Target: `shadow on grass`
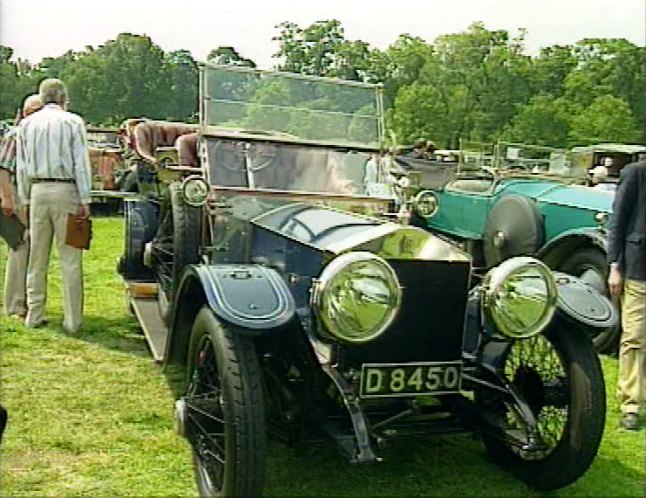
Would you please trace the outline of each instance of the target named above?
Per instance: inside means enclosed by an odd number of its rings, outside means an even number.
[[[395,440],[379,452],[384,462],[366,465],[348,463],[331,444],[310,445],[293,448],[272,440],[269,446],[265,491],[265,496],[514,496],[518,497],[615,496],[644,496],[644,475],[616,459],[599,455],[585,474],[576,482],[562,489],[550,492],[540,492],[530,487],[490,460],[481,442],[469,435],[454,435]]]
[[[394,440],[378,452],[384,459],[382,463],[366,464],[349,464],[330,443],[300,448],[291,448],[273,441],[270,446],[265,492],[267,496],[504,496],[529,496],[533,494],[533,490],[490,462],[480,442],[467,435],[457,435]]]
[[[126,315],[121,315],[117,317],[112,317],[97,315],[84,315],[84,324],[80,332],[74,336],[78,339],[102,346],[107,349],[115,350],[126,353],[131,353],[139,356],[150,355],[149,351],[145,338],[138,323],[133,317]]]

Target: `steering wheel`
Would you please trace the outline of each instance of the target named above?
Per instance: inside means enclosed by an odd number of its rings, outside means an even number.
[[[214,146],[214,158],[216,165],[219,165],[230,171],[238,173],[244,172],[247,170],[245,162],[247,159],[250,165],[249,171],[254,172],[262,170],[272,164],[277,154],[274,146],[269,144],[242,142],[225,142],[219,141]]]
[[[247,150],[247,157],[251,166],[250,169],[253,172],[261,171],[272,164],[277,155],[276,146],[271,144],[259,143],[249,143]]]
[[[240,142],[229,142],[219,141],[215,143],[213,150],[214,159],[216,166],[221,166],[230,171],[238,173],[245,173],[245,156],[244,143]]]

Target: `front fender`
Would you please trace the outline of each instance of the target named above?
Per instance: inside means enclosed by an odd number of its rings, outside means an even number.
[[[183,298],[182,290],[190,280],[197,278],[201,284],[207,304],[222,321],[241,329],[245,334],[258,335],[264,331],[278,328],[286,324],[294,315],[295,305],[288,287],[275,270],[259,265],[246,265],[234,264],[230,265],[192,265],[183,273],[178,292],[178,301]]]
[[[552,268],[558,267],[568,255],[572,254],[576,250],[585,246],[595,247],[606,253],[607,234],[603,229],[592,227],[583,227],[566,231],[551,240],[540,248],[535,257],[543,261]]]
[[[619,316],[617,311],[610,300],[590,285],[571,275],[559,272],[553,272],[558,289],[557,314],[555,319],[564,318],[572,324],[585,328],[609,329],[618,326]]]
[[[220,320],[238,333],[247,335],[256,336],[278,329],[287,324],[295,315],[295,302],[286,284],[275,270],[259,265],[230,264],[232,265],[190,265],[184,270],[172,309],[169,336],[166,348],[166,363],[178,362],[183,363],[194,318],[202,306],[207,305]]]

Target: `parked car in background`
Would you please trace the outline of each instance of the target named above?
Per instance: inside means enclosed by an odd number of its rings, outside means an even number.
[[[159,195],[156,179],[160,175],[166,183],[174,179],[179,179],[183,173],[191,172],[191,167],[197,166],[197,151],[192,151],[188,165],[181,165],[178,144],[182,136],[190,134],[194,135],[197,129],[196,125],[143,118],[129,118],[122,123],[118,130],[124,163],[124,171],[120,189],[126,192]],[[194,139],[191,147],[195,148]]]
[[[589,339],[590,329],[612,327],[617,317],[607,299],[575,277],[552,273],[542,262],[530,257],[513,258],[489,269],[481,286],[471,286],[472,260],[466,252],[428,231],[396,222],[394,185],[380,169],[383,127],[381,86],[231,66],[199,65],[200,119],[197,135],[198,168],[164,170],[170,165],[157,160],[140,162],[154,186],[138,200],[125,200],[125,249],[118,268],[127,283],[130,302],[157,360],[162,362],[176,394],[175,428],[192,446],[198,492],[203,496],[260,496],[262,491],[268,433],[285,442],[312,444],[312,435],[328,437],[351,463],[379,463],[382,444],[393,437],[462,432],[479,433],[493,459],[537,489],[556,489],[579,479],[593,462],[603,433],[606,404],[604,382],[598,358]],[[168,132],[160,123],[149,131]]]
[[[592,174],[596,168],[602,167],[606,168],[606,176],[603,180],[603,182],[615,184],[618,182],[620,173],[624,166],[629,163],[640,161],[646,159],[646,145],[629,144],[602,143],[585,146],[573,147],[570,152],[571,160],[575,168],[582,171],[586,170]]]
[[[613,197],[611,192],[590,188],[587,164],[572,160],[566,150],[500,142],[494,146],[462,144],[458,177],[439,188],[420,191],[415,202],[416,218],[414,222],[459,243],[473,258],[478,272],[483,272],[514,256],[531,255],[543,261],[551,268],[580,278],[601,292],[606,292],[606,238],[605,225],[611,212]],[[592,338],[599,351],[607,352],[616,350],[619,331],[607,329]]]
[[[413,150],[407,153],[397,154],[394,158],[395,162],[411,176],[415,176],[415,184],[421,188],[439,188],[455,177],[457,173],[459,153],[457,150],[437,149],[431,153],[423,156],[417,153]]]
[[[124,164],[116,128],[87,126],[87,137],[92,177],[92,203],[120,202],[118,193],[121,189],[121,184],[123,177]]]

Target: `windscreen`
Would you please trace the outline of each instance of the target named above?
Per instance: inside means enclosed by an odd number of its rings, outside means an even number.
[[[314,142],[338,146],[354,146],[366,148],[378,148],[382,141],[382,117],[381,86],[375,85],[286,73],[255,70],[242,67],[202,65],[201,70],[201,125],[211,126],[256,133],[277,135],[294,142]]]
[[[209,137],[205,140],[210,182],[213,186],[345,195],[354,196],[366,196],[388,199],[393,199],[392,183],[388,182],[383,166],[383,162],[377,154],[310,146],[213,138]]]
[[[480,170],[496,171],[500,173],[535,174],[573,178],[585,178],[586,170],[579,164],[572,161],[570,153],[565,149],[516,143],[500,142],[493,144],[463,141],[460,150],[460,172],[472,172]]]

